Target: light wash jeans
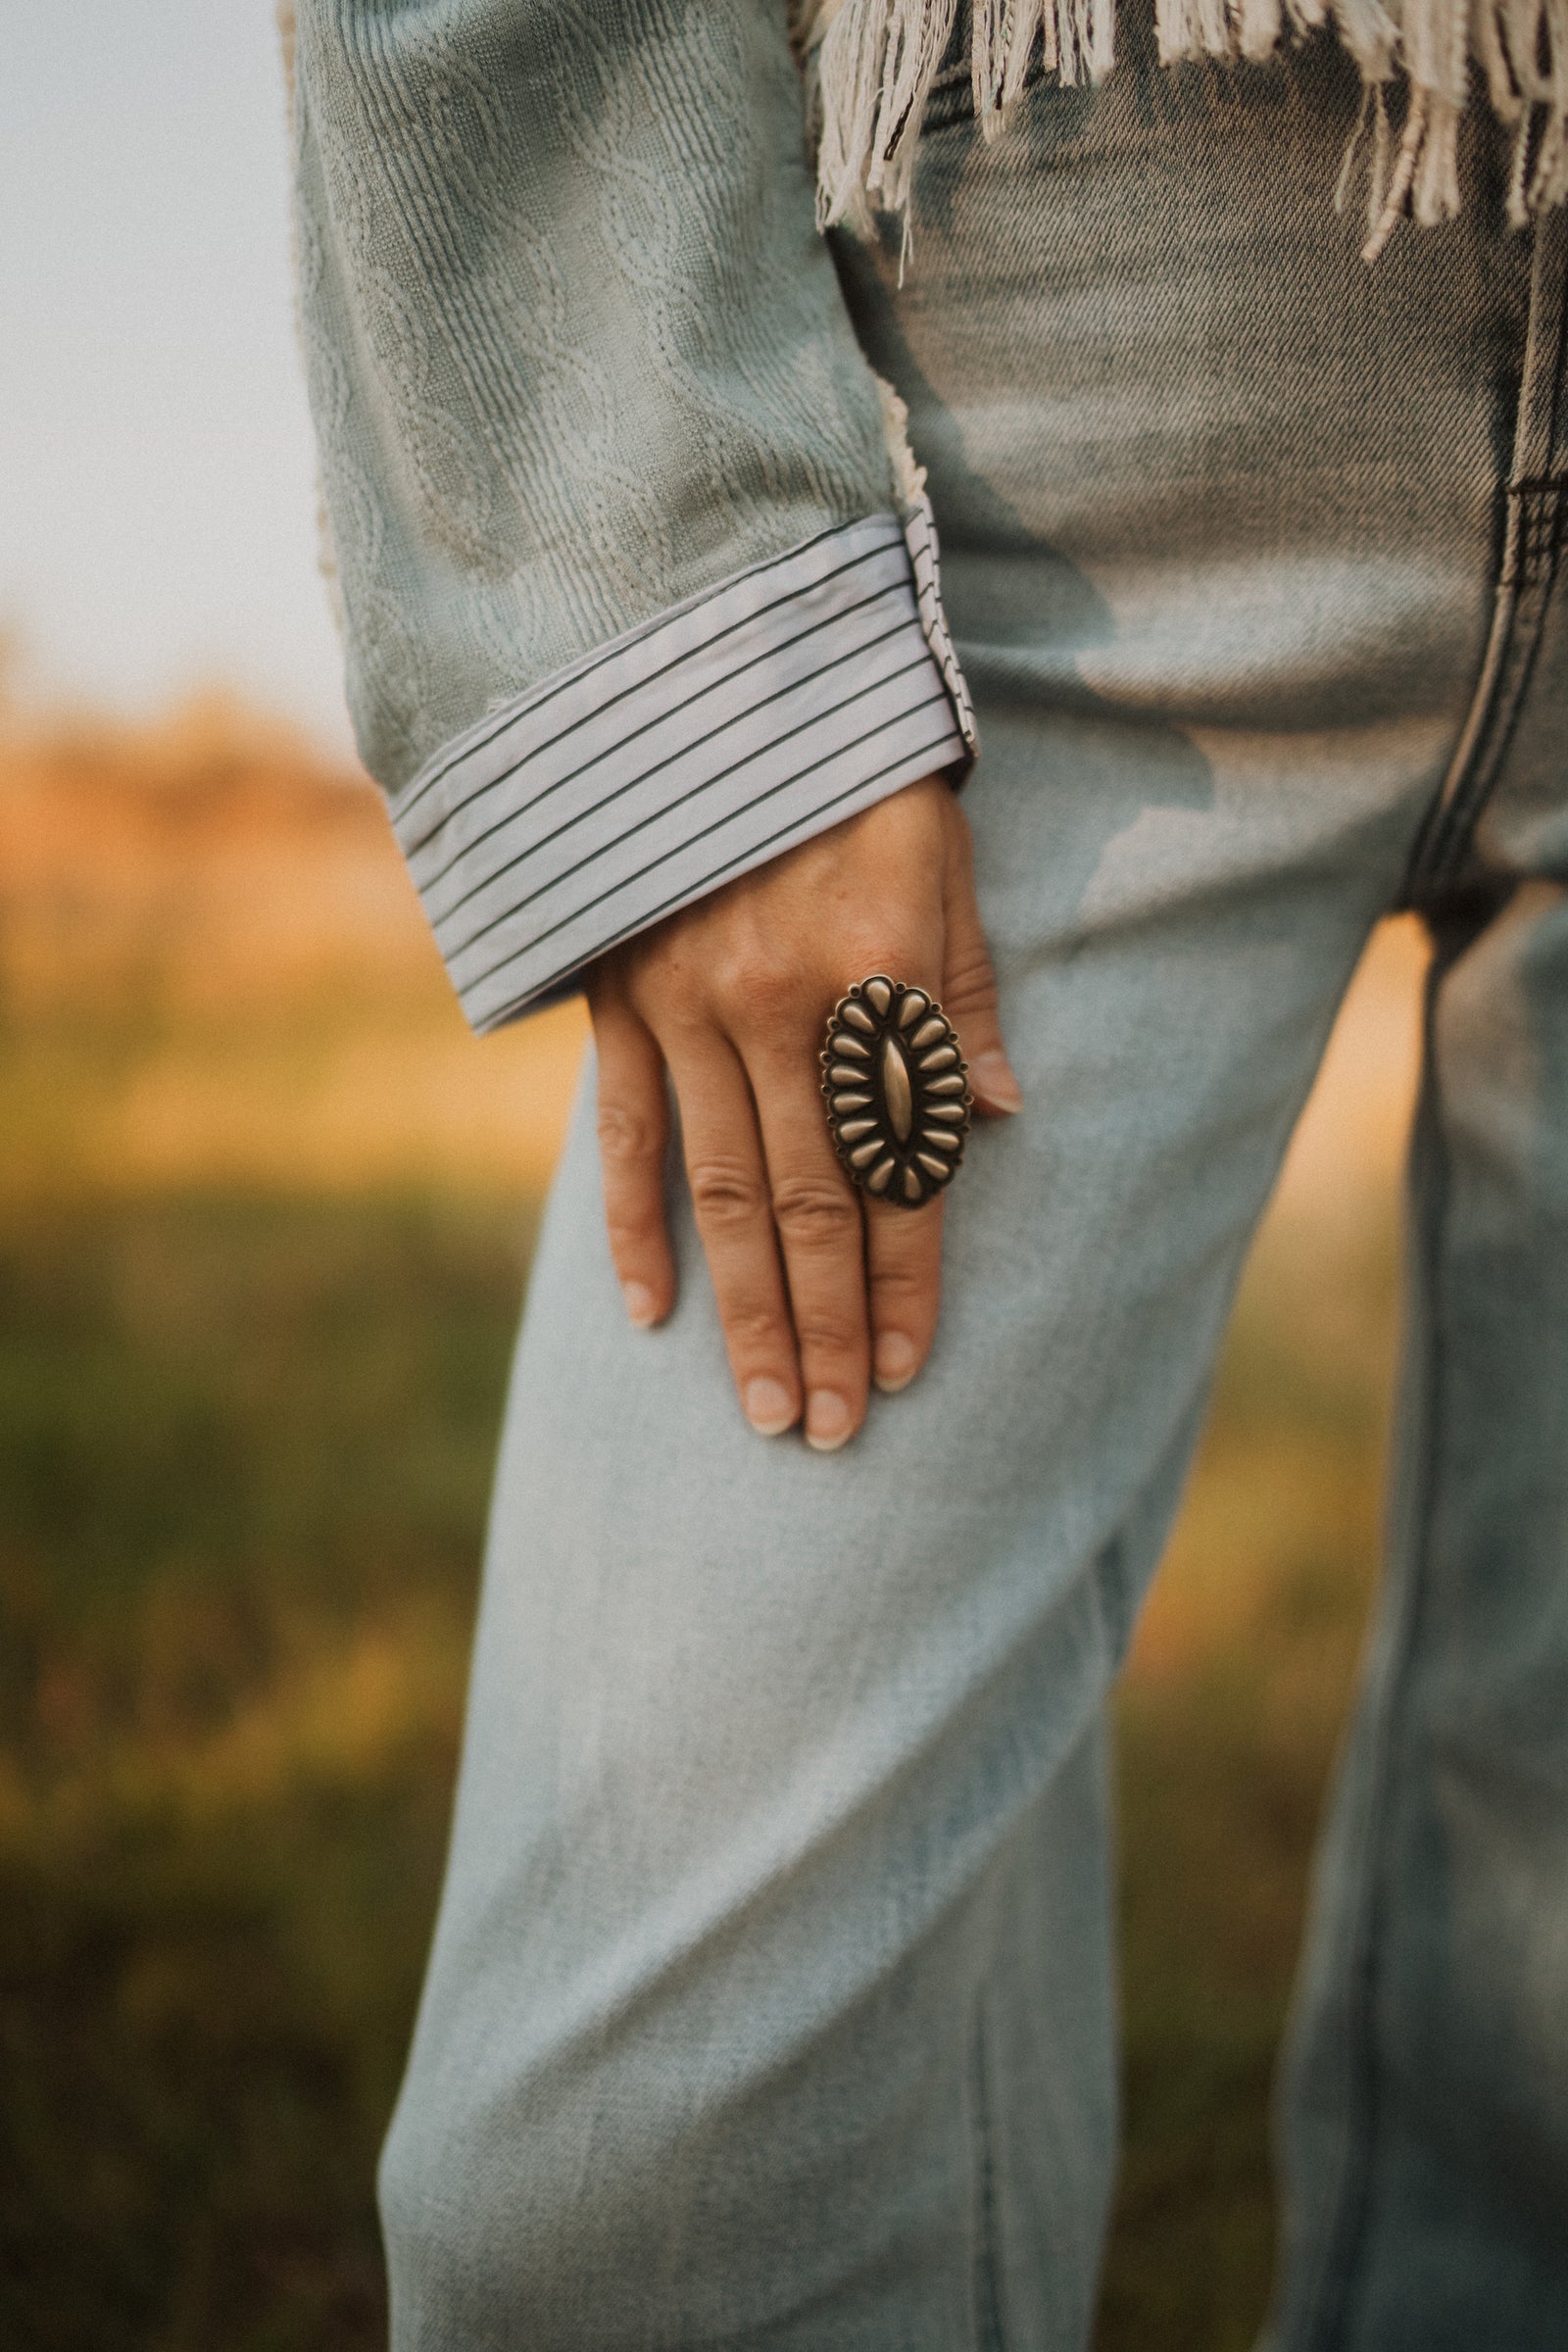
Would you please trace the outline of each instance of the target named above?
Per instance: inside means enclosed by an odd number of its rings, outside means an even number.
[[[966,794],[1024,1114],[977,1135],[949,1207],[944,1321],[930,1370],[840,1457],[757,1439],[740,1419],[685,1195],[671,1176],[684,1289],[666,1329],[627,1328],[602,1233],[590,1093],[580,1105],[538,1254],[502,1450],[451,1863],[417,2035],[382,2176],[398,2351],[1075,2352],[1088,2337],[1116,2132],[1105,1696],[1171,1518],[1236,1277],[1352,966],[1376,918],[1408,900],[1429,910],[1437,941],[1415,1165],[1408,1358],[1392,1548],[1370,1674],[1327,1841],[1283,2113],[1288,2249],[1271,2335],[1278,2352],[1562,2352],[1568,2321],[1568,606],[1554,573],[1568,481],[1561,216],[1531,239],[1503,231],[1496,186],[1461,224],[1400,235],[1371,272],[1330,200],[1359,93],[1326,40],[1266,71],[1160,75],[1132,21],[1117,73],[1100,90],[1036,90],[1011,136],[986,149],[955,100],[924,142],[911,269],[846,244],[839,259],[864,348],[906,396],[943,531],[949,607],[980,713],[983,759]]]

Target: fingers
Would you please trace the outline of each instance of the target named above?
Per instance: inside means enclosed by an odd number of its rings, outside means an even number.
[[[866,1213],[868,1280],[873,1377],[878,1390],[891,1395],[908,1386],[927,1360],[935,1336],[940,1302],[943,1203],[940,1196],[913,1212],[880,1203],[869,1204]]]
[[[649,1029],[630,1008],[617,1001],[595,1002],[594,1024],[598,1068],[597,1118],[609,1243],[630,1321],[643,1328],[664,1319],[673,1304],[676,1284],[664,1203],[664,1162],[668,1137],[668,1110],[662,1054]]]
[[[802,1421],[813,1446],[832,1450],[861,1427],[871,1379],[889,1393],[908,1385],[929,1357],[939,1312],[942,1201],[909,1211],[860,1200],[838,1161],[823,1114],[815,1063],[824,1008],[848,973],[879,966],[917,979],[940,998],[960,1038],[981,1111],[1016,1110],[1021,1097],[1002,1040],[995,978],[976,903],[967,823],[938,778],[908,788],[668,918],[602,959],[589,986],[600,1048],[600,1120],[612,1249],[633,1321],[657,1322],[671,1309],[676,1282],[662,1200],[670,1084],[679,1102],[690,1191],[737,1389],[753,1427],[773,1435]]]
[[[1022,1107],[1022,1093],[1008,1060],[1001,1032],[997,982],[975,895],[972,858],[967,828],[956,808],[953,851],[947,862],[944,886],[946,949],[942,1007],[959,1035],[977,1109],[984,1114],[1014,1113]]]
[[[735,1384],[748,1420],[761,1435],[778,1435],[800,1419],[802,1392],[795,1334],[774,1227],[775,1212],[751,1093],[741,1060],[727,1042],[712,1033],[700,1049],[686,1048],[670,1064],[681,1108],[687,1173],[697,1227],[707,1257]]]
[[[870,1366],[864,1228],[858,1196],[840,1166],[828,1135],[811,1054],[782,1054],[771,1043],[759,1045],[749,1065],[767,1164],[771,1211],[783,1257],[805,1398],[805,1435],[816,1450],[834,1450],[858,1432],[865,1415]]]

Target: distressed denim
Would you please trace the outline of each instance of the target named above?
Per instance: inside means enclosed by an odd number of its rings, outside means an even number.
[[[657,1333],[627,1327],[603,1236],[589,1075],[543,1229],[501,1448],[452,1850],[427,1984],[381,2179],[397,2352],[1075,2352],[1088,2341],[1116,2138],[1115,1992],[1107,1852],[1105,1698],[1171,1519],[1237,1275],[1357,955],[1380,914],[1419,904],[1436,936],[1414,1167],[1407,1357],[1391,1549],[1370,1668],[1322,1861],[1282,2114],[1287,2246],[1270,2339],[1277,2352],[1557,2352],[1568,2334],[1568,604],[1557,568],[1568,481],[1562,219],[1509,232],[1490,128],[1472,124],[1465,167],[1489,194],[1458,222],[1397,234],[1374,271],[1329,202],[1359,97],[1353,69],[1326,39],[1233,78],[1155,71],[1149,29],[1127,26],[1119,71],[1097,89],[1035,89],[1004,141],[985,146],[958,97],[929,122],[914,185],[912,264],[846,241],[835,251],[860,346],[906,398],[943,538],[948,610],[979,714],[981,760],[965,792],[1023,1113],[977,1134],[948,1207],[944,1317],[930,1368],[838,1457],[753,1436],[736,1407],[687,1199],[671,1164],[681,1302]]]

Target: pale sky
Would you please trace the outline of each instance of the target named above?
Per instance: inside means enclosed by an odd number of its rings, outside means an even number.
[[[136,713],[219,681],[304,722],[335,749],[348,744],[335,635],[316,565],[314,463],[291,314],[284,99],[270,0],[0,0],[0,626],[23,637],[25,691]]]

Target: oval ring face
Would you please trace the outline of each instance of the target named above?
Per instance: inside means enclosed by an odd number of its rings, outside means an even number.
[[[943,1190],[960,1163],[970,1121],[971,1099],[956,1034],[929,993],[874,973],[852,988],[833,1007],[821,1055],[822,1089],[835,1149],[852,1180],[871,1197],[914,1209]]]

